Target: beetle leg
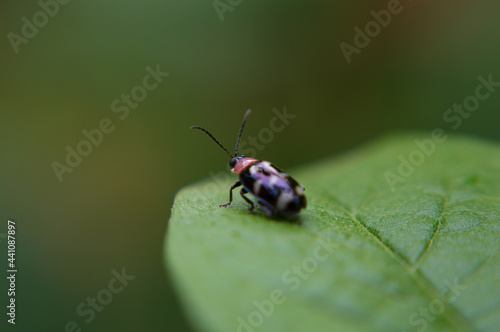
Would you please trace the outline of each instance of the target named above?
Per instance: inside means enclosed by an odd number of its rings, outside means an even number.
[[[252,211],[254,209],[254,205],[252,201],[245,196],[244,195],[249,192],[244,188],[242,188],[240,192],[240,194],[249,205],[250,203],[251,207],[250,206],[249,211]]]
[[[239,181],[235,183],[234,183],[230,189],[229,194],[229,202],[225,204],[221,205],[219,206],[224,208],[228,206],[232,203],[233,198],[232,197],[232,190],[236,188],[241,185],[241,182]]]

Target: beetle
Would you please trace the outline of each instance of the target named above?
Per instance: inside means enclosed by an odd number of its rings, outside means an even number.
[[[280,215],[294,215],[300,212],[301,209],[306,208],[307,202],[304,194],[305,188],[289,175],[285,172],[273,164],[267,161],[262,161],[242,155],[238,155],[238,150],[242,134],[247,118],[251,111],[249,108],[244,115],[243,120],[237,139],[234,156],[209,132],[204,128],[197,126],[192,126],[191,129],[198,129],[204,132],[230,156],[229,164],[231,168],[231,172],[239,175],[239,181],[233,184],[229,191],[229,202],[219,206],[225,208],[232,204],[233,198],[232,191],[239,186],[244,186],[240,191],[240,195],[250,206],[249,211],[254,210],[254,202],[244,195],[249,193],[257,199],[257,202],[269,216]]]

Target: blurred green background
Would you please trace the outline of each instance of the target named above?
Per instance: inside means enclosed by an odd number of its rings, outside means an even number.
[[[348,150],[389,131],[444,129],[448,134],[461,133],[499,140],[500,92],[493,93],[455,130],[442,118],[446,110],[474,93],[480,75],[500,82],[499,1],[401,1],[401,10],[348,64],[339,46],[342,41],[353,45],[356,25],[362,29],[373,18],[369,11],[387,8],[388,1],[232,1],[235,5],[220,18],[212,1],[69,1],[45,22],[40,14],[38,33],[13,48],[11,32],[21,37],[25,16],[30,23],[42,7],[37,1],[6,1],[1,4],[0,29],[2,36],[0,79],[0,233],[6,234],[8,218],[17,222],[17,331],[64,331],[67,321],[75,321],[84,331],[192,331],[187,308],[183,308],[162,261],[162,247],[174,193],[180,188],[226,168],[228,157],[204,135],[187,129],[192,125],[205,126],[231,150],[245,109],[252,108],[245,136],[256,136],[262,128],[268,127],[275,108],[297,115],[257,156],[272,161],[284,169]],[[71,173],[65,173],[60,183],[51,165],[55,161],[65,163],[67,145],[75,149],[84,138],[82,131],[96,129],[103,118],[109,118],[115,127]],[[89,297],[95,297],[122,268],[135,277],[89,324],[75,309]],[[142,83],[148,66],[171,73],[123,119],[110,108],[113,101]],[[1,263],[0,302],[6,306],[6,239],[0,236]],[[10,328],[2,309],[2,326]]]

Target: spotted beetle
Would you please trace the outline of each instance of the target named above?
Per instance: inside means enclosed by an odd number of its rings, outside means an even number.
[[[245,124],[247,118],[251,111],[249,108],[245,113],[236,144],[234,156],[210,133],[204,128],[197,126],[192,126],[191,129],[198,129],[204,132],[224,150],[231,157],[229,164],[231,168],[231,172],[239,175],[239,181],[232,185],[229,192],[229,202],[219,206],[225,208],[231,204],[233,200],[232,195],[232,190],[242,185],[240,194],[243,198],[250,206],[249,211],[254,210],[254,204],[245,194],[250,193],[256,198],[258,203],[269,216],[278,215],[293,215],[299,213],[301,209],[306,207],[306,198],[304,194],[305,188],[296,182],[292,177],[276,166],[267,161],[262,161],[242,155],[238,156],[238,150],[241,137]]]

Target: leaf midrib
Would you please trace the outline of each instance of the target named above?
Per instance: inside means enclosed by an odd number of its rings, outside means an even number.
[[[419,288],[426,294],[430,301],[440,297],[439,295],[439,291],[433,283],[423,275],[421,270],[417,267],[414,268],[409,262],[399,255],[388,245],[373,232],[362,222],[355,216],[337,199],[335,199],[340,209],[350,217],[353,222],[385,251],[389,254],[389,256],[402,266],[407,273],[414,279]],[[446,303],[445,305],[452,310],[445,310],[444,315],[451,325],[458,329],[456,331],[469,332],[474,332],[475,330],[461,312],[450,303]],[[443,216],[446,209],[446,204],[444,204],[438,221],[439,225],[440,221]],[[440,229],[436,229],[431,240],[435,238],[439,230]],[[444,201],[448,202],[449,191]],[[430,248],[431,242],[430,240],[426,248]],[[461,323],[456,323],[458,321]]]

